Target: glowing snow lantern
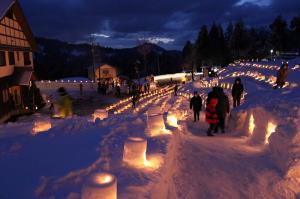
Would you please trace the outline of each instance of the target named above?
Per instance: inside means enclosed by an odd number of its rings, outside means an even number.
[[[50,129],[51,129],[52,126],[50,120],[42,119],[40,119],[34,122],[34,126],[32,130],[33,135],[34,134],[39,134],[37,133],[48,131]]]
[[[129,165],[135,167],[142,168],[146,166],[147,166],[146,152],[147,150],[147,140],[143,139],[144,138],[131,137],[129,138],[128,138],[124,145],[123,161]]]
[[[168,125],[172,126],[173,127],[178,127],[176,114],[175,114],[171,112],[169,112],[167,116],[167,121]]]
[[[265,140],[265,144],[269,144],[269,138],[271,135],[272,134],[276,131],[277,125],[271,122],[268,122],[266,132],[267,130]]]
[[[158,136],[164,134],[169,134],[169,133],[165,128],[165,126],[163,116],[160,112],[161,112],[159,107],[155,107],[150,109],[149,110],[147,113],[147,130],[150,136],[155,137],[153,136]]]
[[[117,182],[116,177],[112,175],[107,173],[96,173],[98,174],[94,174],[90,177],[88,179],[84,186],[83,186],[81,195],[81,199],[117,199]]]
[[[249,134],[252,135],[254,131],[255,125],[254,117],[252,113],[250,116],[249,123]]]
[[[103,109],[99,109],[95,110],[95,111],[93,115],[94,122],[98,117],[101,121],[102,120],[108,118],[108,114],[107,110]]]

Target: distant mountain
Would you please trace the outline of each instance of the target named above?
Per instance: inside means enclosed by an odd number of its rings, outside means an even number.
[[[161,74],[172,73],[181,71],[182,59],[182,55],[181,51],[170,51],[166,50],[161,47],[154,44],[146,43],[132,48],[116,49],[98,46],[94,47],[95,60],[96,64],[103,63],[107,63],[119,68],[121,74],[133,78],[137,78],[136,68],[137,68],[141,76],[152,74]],[[38,79],[58,79],[66,77],[79,76],[87,77],[89,67],[93,65],[92,47],[88,44],[72,44],[57,40],[42,38],[36,38],[39,47],[39,51],[35,53],[35,69]]]

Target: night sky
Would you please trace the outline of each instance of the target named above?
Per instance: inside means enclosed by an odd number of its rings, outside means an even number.
[[[181,49],[187,40],[194,40],[201,25],[210,25],[214,22],[220,23],[226,26],[228,22],[243,19],[247,25],[264,26],[270,24],[278,14],[287,19],[300,14],[300,0],[20,0],[25,13],[35,35],[50,38],[54,38],[70,42],[86,42],[91,34],[95,35],[100,45],[119,48],[136,46],[139,38],[147,38],[154,42],[168,49]]]

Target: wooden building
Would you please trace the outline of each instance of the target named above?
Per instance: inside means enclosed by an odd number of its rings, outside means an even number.
[[[35,98],[30,96],[30,87],[32,87],[33,63],[33,51],[35,51],[37,46],[35,42],[34,37],[28,24],[18,0],[0,0],[0,123],[15,115],[22,114],[28,111],[31,103],[32,105]],[[37,107],[33,107],[34,110]]]
[[[95,67],[94,72],[92,66],[89,71],[89,77],[90,79],[94,79],[94,76],[96,80],[105,81],[114,81],[118,80],[118,71],[116,67],[106,64],[102,64]]]

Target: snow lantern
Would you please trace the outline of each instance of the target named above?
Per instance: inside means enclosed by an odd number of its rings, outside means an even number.
[[[39,134],[37,133],[48,131],[52,127],[50,119],[41,119],[41,118],[37,120],[34,123],[34,125],[32,131],[33,134]]]
[[[162,111],[161,111],[160,107],[156,106],[158,107],[153,107],[148,110],[147,115],[147,130],[149,135],[153,137],[156,136],[158,136],[164,134],[169,134],[165,127]]]
[[[249,120],[249,134],[252,135],[254,131],[255,126],[253,113],[252,115],[251,113]]]
[[[274,123],[269,121],[267,125],[266,131],[265,144],[269,144],[269,139],[271,135],[272,134],[276,131],[277,125]]]
[[[157,114],[159,115],[154,115],[148,116],[147,126],[147,130],[150,136],[152,137],[161,135],[166,134],[168,134],[166,128],[165,130],[165,126],[163,116],[162,114]]]
[[[167,119],[168,126],[169,125],[173,127],[178,127],[177,121],[177,117],[176,113],[172,112],[168,112]]]
[[[108,173],[97,173],[90,176],[87,181],[82,188],[81,199],[117,199],[117,182],[116,177]]]
[[[93,119],[94,121],[98,118],[101,120],[108,118],[108,111],[105,109],[99,109],[95,110],[95,111],[93,115]]]
[[[123,161],[129,165],[134,167],[138,167],[138,168],[147,166],[146,152],[147,150],[147,140],[143,139],[144,138],[131,137],[129,138],[128,138],[124,145]]]

